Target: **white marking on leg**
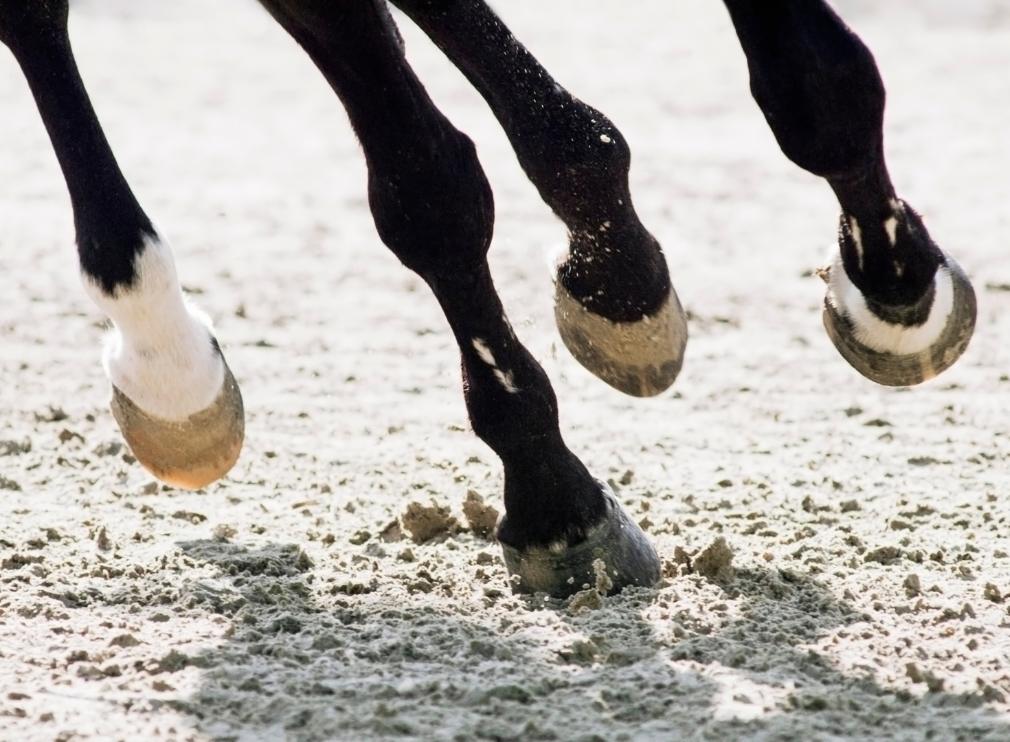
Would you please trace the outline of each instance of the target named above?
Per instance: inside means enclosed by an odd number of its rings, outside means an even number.
[[[212,343],[211,322],[206,315],[187,301],[181,291],[170,249],[158,237],[146,237],[134,261],[136,278],[132,286],[118,289],[111,295],[89,276],[81,274],[84,288],[95,303],[113,321],[114,329],[107,337],[103,354],[103,364],[110,381],[143,411],[166,420],[181,421],[211,405],[220,393],[224,380],[224,362]]]
[[[896,233],[898,221],[896,217],[893,216],[885,220],[883,225],[888,237],[891,247],[896,246]]]
[[[480,338],[473,338],[472,343],[475,350],[482,361],[493,368],[497,368],[497,364],[493,354],[486,342]]]
[[[508,392],[514,394],[520,392],[514,381],[514,374],[510,371],[500,369],[492,352],[486,342],[480,338],[473,338],[472,345],[481,360],[492,369],[493,374],[501,386]]]
[[[864,251],[861,236],[861,229],[858,222],[854,216],[849,216],[848,220],[849,224],[850,232],[857,254],[859,270],[862,272],[864,268]]]
[[[500,385],[510,394],[515,394],[520,391],[514,382],[514,374],[510,371],[506,371],[504,372],[499,369],[495,369],[493,373]]]
[[[840,256],[836,256],[830,271],[827,299],[837,311],[852,322],[856,339],[865,346],[880,352],[902,355],[920,352],[930,347],[941,335],[954,308],[954,289],[950,272],[946,266],[940,266],[934,277],[934,298],[926,321],[919,325],[909,326],[889,323],[881,319],[870,310],[863,295],[851,281],[845,271]]]

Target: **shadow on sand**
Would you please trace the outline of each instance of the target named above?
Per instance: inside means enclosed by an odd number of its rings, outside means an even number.
[[[724,591],[726,599],[741,598],[742,610],[711,631],[712,620],[697,621],[673,608],[665,615],[661,592],[639,591],[608,600],[603,609],[573,615],[559,606],[533,606],[514,598],[484,610],[463,608],[450,598],[442,601],[362,587],[360,594],[330,594],[313,586],[313,566],[296,545],[270,545],[254,550],[227,543],[197,541],[180,544],[187,557],[219,568],[223,579],[212,584],[193,584],[194,601],[233,620],[227,642],[186,662],[203,668],[200,691],[173,706],[192,716],[195,728],[215,739],[356,739],[382,737],[430,739],[925,739],[1010,740],[1006,718],[982,706],[981,696],[939,692],[920,697],[882,687],[869,678],[844,675],[814,651],[803,648],[836,628],[858,624],[864,618],[809,577],[774,570],[742,571]]]

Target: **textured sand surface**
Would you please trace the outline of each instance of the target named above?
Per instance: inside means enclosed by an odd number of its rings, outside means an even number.
[[[642,219],[664,244],[681,300],[692,315],[687,360],[675,390],[651,401],[626,398],[590,376],[568,357],[554,331],[546,255],[564,242],[563,229],[539,200],[482,101],[406,21],[408,52],[440,107],[474,139],[495,190],[498,218],[491,262],[513,324],[555,382],[567,441],[646,526],[666,564],[660,589],[559,604],[511,596],[497,546],[471,531],[463,507],[470,490],[500,510],[501,473],[495,457],[467,430],[454,345],[432,297],[377,241],[365,201],[363,162],[343,112],[308,60],[247,0],[152,2],[89,0],[75,3],[72,31],[82,71],[118,156],[139,197],[174,245],[183,284],[214,320],[247,406],[247,448],[230,478],[198,494],[163,488],[131,462],[107,407],[109,390],[98,360],[104,322],[78,286],[68,198],[35,108],[11,56],[0,53],[0,738],[5,740],[216,739],[1010,739],[1010,258],[1010,147],[1010,11],[1001,0],[914,3],[838,2],[876,54],[889,90],[886,149],[896,186],[972,276],[980,297],[979,331],[963,360],[938,380],[912,390],[882,389],[858,377],[838,356],[819,325],[823,284],[813,275],[831,249],[838,209],[826,185],[785,161],[749,95],[743,58],[721,2],[637,0],[632,5],[572,0],[500,2],[504,17],[562,83],[612,117],[634,148],[633,191]]]

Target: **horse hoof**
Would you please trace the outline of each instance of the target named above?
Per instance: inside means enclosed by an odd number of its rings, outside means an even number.
[[[565,598],[589,586],[598,585],[600,580],[610,583],[603,592],[616,593],[626,587],[636,586],[651,587],[660,580],[660,562],[655,550],[641,529],[626,513],[608,487],[601,483],[606,504],[606,514],[601,522],[589,530],[585,540],[572,546],[562,543],[545,547],[530,547],[521,551],[502,542],[504,560],[509,573],[512,577],[513,590],[518,593],[543,592],[557,598]],[[597,574],[596,560],[601,560],[606,574],[605,579]]]
[[[124,437],[137,460],[158,479],[179,488],[194,490],[201,488],[224,476],[238,459],[244,439],[244,407],[239,387],[226,363],[223,389],[211,405],[181,421],[165,420],[145,413],[114,385],[111,409]]]
[[[975,293],[967,276],[953,259],[947,257],[937,270],[931,293],[931,306],[926,320],[918,325],[897,324],[884,321],[869,309],[863,296],[847,277],[840,260],[827,271],[828,289],[823,308],[823,320],[828,336],[845,360],[865,377],[880,384],[890,386],[911,386],[933,378],[953,364],[963,353],[971,338],[976,321],[977,307]]]
[[[655,313],[630,322],[612,321],[585,308],[557,280],[555,299],[555,317],[562,341],[577,361],[596,376],[618,390],[636,397],[656,396],[670,387],[681,370],[687,338],[686,318],[675,291],[671,286],[668,298]]]

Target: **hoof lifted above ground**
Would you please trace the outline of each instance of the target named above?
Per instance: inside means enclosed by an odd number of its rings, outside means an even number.
[[[171,485],[186,489],[199,489],[224,476],[239,458],[244,438],[244,408],[238,384],[225,363],[225,379],[220,394],[211,406],[180,421],[165,420],[148,415],[113,385],[112,411],[125,439],[137,460],[157,478]]]
[[[655,550],[641,529],[626,513],[607,486],[601,483],[606,503],[606,514],[604,520],[590,530],[585,540],[573,546],[549,547],[535,547],[520,551],[503,543],[502,548],[506,566],[510,574],[519,578],[513,580],[513,590],[520,593],[544,592],[556,598],[564,598],[598,582],[595,560],[602,560],[607,576],[613,584],[610,592],[614,593],[631,586],[651,587],[660,580],[660,562]]]
[[[682,366],[687,337],[686,319],[673,287],[663,305],[652,315],[630,322],[613,321],[588,310],[558,281],[556,285],[555,318],[562,340],[575,359],[596,376],[620,391],[633,396],[644,397],[660,394],[672,385]]]
[[[832,292],[834,281],[829,277],[829,293],[824,302],[823,322],[829,338],[846,361],[865,377],[879,384],[890,386],[912,386],[933,378],[956,362],[968,346],[975,326],[977,310],[976,297],[970,281],[956,262],[949,258],[937,271],[936,285],[949,280],[949,287],[944,288],[948,295],[942,298],[940,288],[934,291],[934,305],[943,299],[949,303],[946,320],[938,334],[926,346],[909,348],[907,352],[888,351],[878,339],[876,348],[858,338],[866,329],[859,327]],[[902,339],[891,325],[889,333],[880,335],[900,343]],[[831,267],[831,273],[845,270],[840,264]],[[910,326],[907,331],[914,331],[917,326]]]

